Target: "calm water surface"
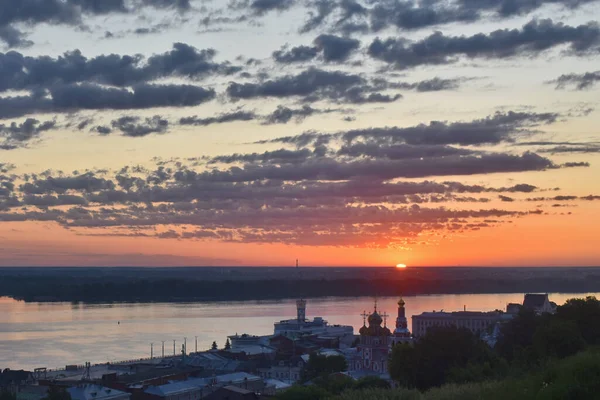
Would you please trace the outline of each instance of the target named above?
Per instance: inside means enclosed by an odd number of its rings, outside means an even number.
[[[165,354],[173,354],[173,339],[179,352],[185,336],[189,352],[194,350],[197,336],[198,350],[208,349],[214,340],[222,348],[228,334],[247,333],[261,335],[273,333],[273,322],[295,316],[295,300],[287,300],[251,302],[230,302],[107,304],[27,303],[0,297],[0,368],[29,369],[40,367],[56,368],[71,364],[82,364],[87,361],[94,363],[146,357],[150,357],[150,343],[154,343],[154,355],[161,355],[162,341],[165,341]],[[408,316],[427,311],[439,310],[454,311],[464,309],[486,311],[505,308],[508,302],[522,302],[523,294],[478,294],[474,295],[438,295],[405,297]],[[354,325],[356,331],[362,324],[361,312],[373,309],[373,299],[366,297],[353,298],[324,298],[308,300],[307,317],[322,316],[332,324]],[[386,297],[378,299],[379,309],[391,315],[390,326],[394,325],[397,298]],[[567,298],[587,296],[585,294],[550,294],[551,300],[561,305]]]

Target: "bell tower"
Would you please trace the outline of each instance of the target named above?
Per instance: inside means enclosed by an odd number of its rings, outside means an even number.
[[[406,314],[405,306],[405,302],[402,297],[401,297],[397,304],[398,304],[398,312],[396,320],[395,329],[393,333],[395,343],[406,341],[410,339],[411,334],[408,328]]]
[[[302,299],[300,299],[296,301],[297,309],[297,318],[298,322],[303,323],[306,321],[306,300]]]

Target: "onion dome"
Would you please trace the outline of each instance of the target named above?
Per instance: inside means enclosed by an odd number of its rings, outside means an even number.
[[[397,304],[399,305],[397,306],[403,307],[405,306],[405,302],[402,297],[401,297]]]
[[[368,328],[364,325],[360,328],[359,333],[361,335],[366,335],[368,332]]]
[[[382,324],[383,320],[381,316],[376,312],[378,311],[374,311],[368,318],[369,326],[379,326]]]
[[[391,330],[390,332],[389,328],[385,327],[383,329],[383,336],[391,336]]]

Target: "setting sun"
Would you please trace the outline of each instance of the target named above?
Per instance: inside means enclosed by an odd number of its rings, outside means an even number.
[[[398,264],[397,263],[396,268],[401,269],[403,269],[407,267],[405,264]]]

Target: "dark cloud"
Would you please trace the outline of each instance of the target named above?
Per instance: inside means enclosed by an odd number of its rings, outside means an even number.
[[[585,143],[569,143],[565,145],[561,145],[549,148],[544,148],[538,151],[545,153],[557,154],[562,153],[600,153],[600,144],[592,143],[587,144]]]
[[[316,0],[311,4],[313,8],[314,6],[314,11],[311,9],[308,14],[308,18],[307,20],[300,29],[300,33],[306,33],[320,26],[325,20],[335,9],[337,5],[336,3],[330,0]]]
[[[310,61],[317,57],[319,51],[316,47],[306,46],[297,46],[292,48],[288,50],[283,49],[273,52],[273,57],[276,62],[288,64],[288,63],[305,62]]]
[[[549,83],[556,84],[556,89],[563,89],[567,87],[572,86],[577,90],[582,90],[592,88],[600,79],[600,71],[593,72],[589,72],[581,74],[564,74],[560,76],[556,79],[548,82]]]
[[[469,23],[491,18],[499,19],[510,18],[516,15],[525,15],[547,4],[557,4],[572,10],[582,5],[597,1],[595,0],[504,0],[460,0],[453,2],[441,0],[413,1],[367,1],[366,6],[352,0],[335,1],[331,0],[323,0],[309,3],[309,17],[301,29],[302,34],[326,25],[327,30],[349,33],[359,33],[378,32],[391,25],[403,31],[414,30],[456,22]]]
[[[10,47],[23,47],[23,44],[30,45],[30,41],[24,39],[24,34],[15,29],[14,24],[24,24],[31,26],[43,23],[53,25],[82,25],[86,15],[101,15],[129,13],[140,8],[149,7],[161,9],[175,8],[182,12],[190,10],[191,6],[189,0],[136,0],[131,2],[129,8],[125,0],[20,0],[16,7],[13,0],[0,0],[0,9],[4,11],[0,16],[0,38]],[[10,32],[4,36],[2,32]]]
[[[341,156],[349,156],[355,158],[359,157],[382,158],[387,158],[393,160],[421,158],[433,158],[440,157],[462,155],[460,156],[477,154],[478,152],[471,150],[442,145],[414,145],[406,144],[392,145],[388,146],[374,143],[354,143],[352,144],[343,146],[338,150],[337,154]]]
[[[433,176],[469,175],[505,172],[540,171],[557,167],[553,162],[534,153],[527,152],[521,155],[514,155],[499,153],[490,153],[477,156],[453,156],[434,158],[425,163],[419,159],[393,160],[378,159],[343,162],[330,158],[321,158],[298,165],[246,165],[243,169],[235,168],[225,171],[215,171],[207,172],[201,176],[203,180],[218,182],[248,182],[260,179],[285,180],[346,180],[355,177],[367,177],[387,180],[398,178],[413,178]]]
[[[317,49],[323,52],[323,57],[326,62],[341,62],[346,60],[354,50],[358,49],[360,45],[360,41],[355,39],[326,34],[322,34],[315,39],[314,43]]]
[[[457,4],[466,9],[480,11],[493,11],[502,17],[509,17],[526,14],[537,9],[542,6],[548,4],[557,4],[570,9],[574,9],[579,7],[584,4],[590,3],[597,0],[523,0],[519,1],[509,0],[460,0]]]
[[[106,126],[97,126],[91,129],[93,130],[90,131],[96,132],[102,135],[106,135],[112,133],[112,129],[110,127]]]
[[[141,4],[154,7],[159,9],[164,8],[175,8],[182,12],[190,10],[191,8],[190,0],[141,0]]]
[[[283,124],[287,123],[293,119],[297,122],[299,122],[308,117],[317,114],[325,114],[335,112],[344,111],[339,109],[316,109],[306,105],[296,109],[283,106],[278,106],[272,113],[265,116],[264,124]]]
[[[504,202],[514,202],[515,200],[514,198],[507,196],[503,195],[499,195],[500,200]]]
[[[266,97],[274,97],[281,98],[297,96],[302,96],[307,101],[317,101],[321,99],[326,99],[338,101],[343,101],[356,104],[394,101],[401,97],[399,94],[389,95],[376,92],[365,79],[358,75],[349,74],[339,71],[327,71],[311,68],[296,75],[289,75],[276,79],[258,83],[230,83],[227,89],[227,94],[233,99],[246,99]]]
[[[24,146],[29,141],[38,137],[42,132],[54,129],[56,128],[56,121],[47,121],[42,123],[38,120],[31,118],[29,118],[20,124],[14,122],[9,125],[0,124],[0,148],[7,149],[12,149]]]
[[[268,12],[276,10],[279,11],[283,11],[288,9],[294,5],[294,0],[252,0],[250,4],[250,8],[256,13],[260,15],[264,14]]]
[[[215,117],[200,118],[196,116],[184,117],[179,120],[180,125],[186,125],[207,126],[207,125],[224,123],[238,121],[248,121],[256,119],[257,115],[253,112],[241,110],[238,110],[227,113],[223,113]]]
[[[264,162],[287,163],[296,163],[306,161],[314,153],[308,149],[292,150],[280,149],[273,151],[269,151],[262,153],[240,154],[235,154],[227,156],[219,156],[211,159],[211,163],[249,163]]]
[[[216,63],[213,59],[216,54],[214,49],[199,50],[184,43],[175,43],[171,51],[151,56],[146,60],[140,55],[102,55],[88,59],[78,50],[67,52],[56,58],[46,56],[32,57],[16,52],[0,53],[0,91],[13,90],[25,90],[39,88],[50,88],[57,85],[82,82],[103,84],[124,87],[168,77],[182,77],[198,79],[214,74],[228,75],[240,71],[240,67],[233,66],[228,63]]]
[[[515,112],[511,111],[504,113],[497,113],[488,117],[467,122],[455,122],[451,123],[438,121],[432,121],[427,125],[423,124],[406,128],[393,127],[353,130],[342,133],[343,139],[350,141],[360,138],[375,140],[381,142],[397,143],[402,142],[415,145],[436,144],[440,145],[452,144],[469,145],[492,144],[507,141],[512,141],[515,135],[521,133],[528,128],[555,122],[559,115],[555,113],[543,113]]]
[[[112,121],[111,126],[115,129],[120,130],[124,136],[135,137],[142,137],[153,133],[157,133],[161,134],[166,132],[169,124],[167,120],[157,115],[150,118],[146,118],[142,120],[142,118],[135,116],[124,116]]]
[[[447,6],[443,3],[439,1],[432,1],[426,2],[422,5],[415,2],[405,1],[407,2],[382,2],[382,4],[377,4],[371,11],[371,30],[378,31],[389,25],[393,25],[404,30],[412,30],[454,22],[473,22],[479,18],[477,11],[468,9],[463,7],[455,7]]]
[[[317,57],[322,52],[323,58],[326,62],[345,62],[352,52],[359,48],[360,44],[359,40],[331,35],[323,34],[314,39],[314,46],[301,46],[293,47],[289,50],[284,47],[280,50],[274,52],[273,57],[276,62],[290,64],[288,63],[306,62],[311,61]]]
[[[101,190],[114,189],[115,185],[111,180],[96,177],[94,173],[87,173],[82,175],[72,176],[48,177],[44,179],[40,178],[34,178],[31,182],[27,182],[21,185],[20,189],[24,194],[41,195],[56,193],[63,194],[69,190],[73,190],[85,192],[92,192]]]
[[[560,165],[561,167],[566,168],[586,167],[590,167],[590,163],[588,162],[568,162]]]
[[[571,201],[580,200],[591,201],[600,200],[600,196],[596,195],[581,196],[569,195],[558,195],[560,196],[548,197],[541,197],[527,198],[526,200],[531,202],[552,201]]]
[[[375,39],[369,47],[369,54],[373,57],[392,64],[401,69],[430,64],[430,65],[449,64],[457,61],[459,56],[465,56],[469,58],[502,59],[520,55],[532,56],[556,46],[568,44],[569,52],[574,54],[597,53],[600,49],[600,28],[597,24],[592,22],[574,27],[554,22],[550,19],[530,21],[520,29],[505,29],[497,30],[488,34],[478,34],[471,36],[445,36],[442,32],[437,32],[421,40],[414,42],[409,42],[404,39]]]
[[[84,197],[76,195],[41,195],[43,196],[35,195],[27,195],[23,197],[22,204],[25,205],[31,205],[39,207],[61,206],[66,205],[87,205],[88,203]]]
[[[113,88],[90,84],[52,86],[50,90],[50,98],[33,95],[27,96],[0,98],[0,118],[16,117],[33,113],[60,112],[66,112],[89,109],[97,110],[112,109],[118,110],[135,109],[144,109],[158,107],[182,107],[199,105],[215,98],[216,94],[214,90],[190,85],[172,85],[142,84],[134,86],[131,90],[120,88]]]
[[[29,40],[25,39],[25,35],[17,29],[11,26],[0,26],[0,41],[4,42],[8,48],[26,48],[32,46],[33,42]]]
[[[421,81],[413,83],[402,83],[398,84],[399,88],[411,90],[415,90],[419,92],[428,92],[448,90],[452,90],[457,89],[460,85],[466,79],[462,78],[444,79],[442,78],[437,77],[430,79]]]

